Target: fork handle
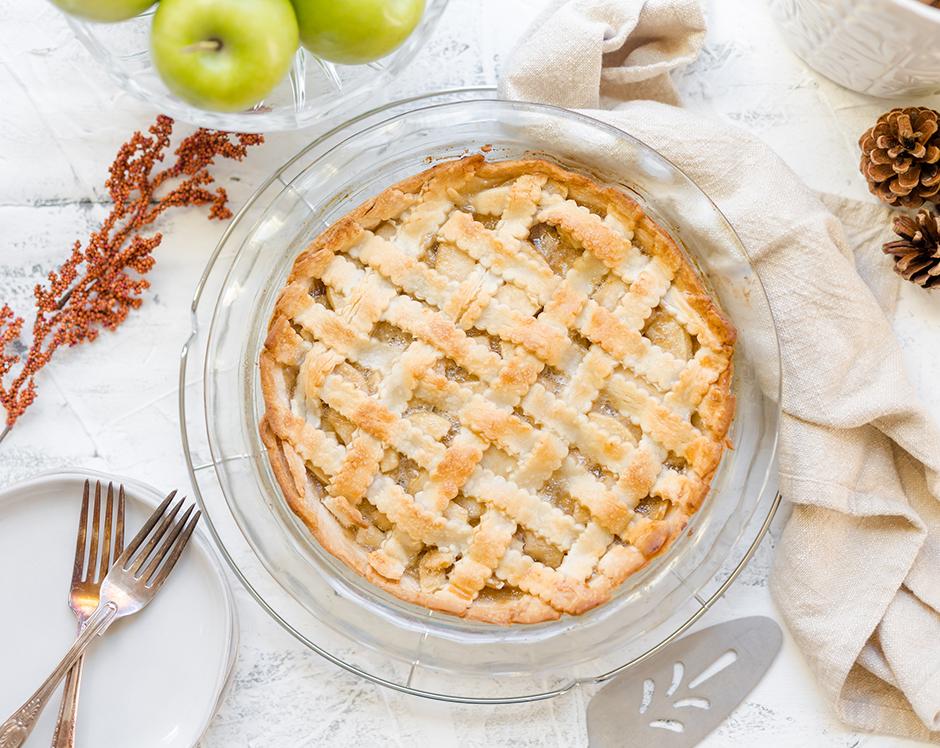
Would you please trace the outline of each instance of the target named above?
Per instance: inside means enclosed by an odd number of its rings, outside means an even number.
[[[82,654],[67,673],[57,721],[50,748],[73,748],[75,744],[75,733],[80,683],[84,658]]]
[[[113,602],[106,602],[99,606],[89,618],[85,627],[63,658],[47,678],[27,701],[0,726],[0,748],[19,748],[30,734],[44,708],[53,694],[56,688],[68,671],[98,634],[103,633],[115,619],[117,607]]]

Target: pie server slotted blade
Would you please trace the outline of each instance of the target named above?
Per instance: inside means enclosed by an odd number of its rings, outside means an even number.
[[[739,619],[716,625],[687,636],[619,676],[599,690],[587,707],[587,722],[590,748],[619,748],[623,746],[643,746],[647,748],[687,748],[695,745],[725,720],[758,683],[775,658],[782,644],[782,630],[771,618],[757,616]]]

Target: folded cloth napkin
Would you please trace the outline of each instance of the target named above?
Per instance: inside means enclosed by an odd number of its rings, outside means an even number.
[[[703,42],[704,21],[697,0],[554,0],[510,57],[500,86],[503,96],[571,107],[608,107],[587,113],[624,129],[677,163],[713,199],[735,227],[763,279],[778,328],[783,363],[783,415],[779,455],[781,491],[794,507],[777,549],[771,585],[783,617],[841,718],[853,727],[940,742],[940,432],[929,421],[905,375],[899,348],[888,318],[898,289],[887,259],[876,250],[882,239],[865,224],[887,227],[887,216],[881,207],[826,198],[845,221],[841,222],[760,140],[724,121],[710,120],[668,104],[676,99],[667,71],[693,58]]]

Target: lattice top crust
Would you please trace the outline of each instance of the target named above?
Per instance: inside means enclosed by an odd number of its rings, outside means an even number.
[[[731,391],[734,332],[675,243],[626,195],[545,161],[488,161],[477,155],[438,165],[385,190],[327,229],[300,254],[276,303],[260,363],[266,409],[260,431],[284,497],[323,547],[378,586],[410,603],[493,623],[532,623],[583,612],[606,601],[617,586],[675,540],[704,499],[721,456],[735,405]]]

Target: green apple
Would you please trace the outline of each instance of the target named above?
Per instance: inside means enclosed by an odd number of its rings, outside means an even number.
[[[163,81],[174,94],[197,107],[219,111],[238,111],[252,106],[269,94],[287,72],[298,45],[298,28],[295,15],[289,0],[161,0],[154,18],[151,34],[151,49],[153,61]]]
[[[126,20],[136,16],[153,5],[156,0],[52,0],[54,4],[62,10],[72,15],[95,21],[114,22]]]
[[[424,0],[292,0],[297,16],[302,44],[319,57],[343,64],[361,64],[385,56],[402,44],[418,24],[424,11]]]

